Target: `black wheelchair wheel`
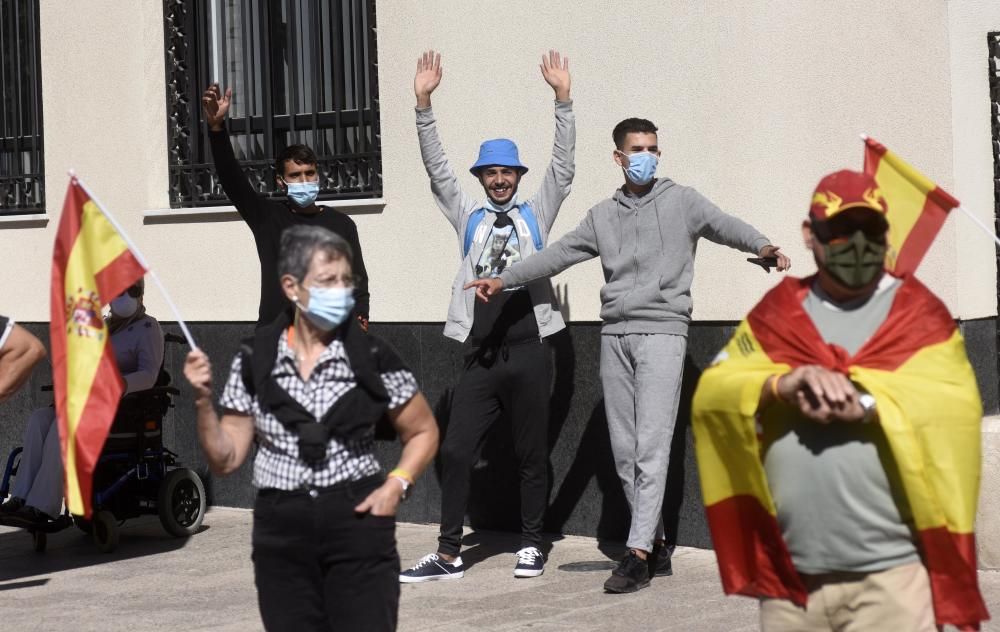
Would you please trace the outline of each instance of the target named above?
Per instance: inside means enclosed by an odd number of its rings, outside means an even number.
[[[117,520],[112,512],[107,510],[102,510],[93,514],[91,523],[92,527],[92,537],[95,544],[100,551],[106,553],[111,553],[117,548],[119,541],[120,534]]]
[[[42,553],[45,552],[47,545],[47,535],[45,532],[37,531],[32,531],[31,534],[33,542],[33,550],[38,553]]]
[[[206,503],[204,486],[201,480],[194,471],[187,468],[179,468],[169,472],[160,485],[158,495],[158,513],[163,528],[170,534],[176,537],[187,537],[197,532],[201,525],[205,514]]]

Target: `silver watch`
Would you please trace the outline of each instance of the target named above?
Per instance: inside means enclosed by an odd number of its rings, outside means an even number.
[[[401,500],[407,500],[411,493],[413,485],[409,481],[404,478],[400,476],[393,476],[390,478],[393,478],[401,484],[402,488]]]
[[[864,416],[861,421],[864,423],[870,423],[875,419],[876,413],[876,401],[874,396],[869,393],[862,393],[857,400],[864,411]]]

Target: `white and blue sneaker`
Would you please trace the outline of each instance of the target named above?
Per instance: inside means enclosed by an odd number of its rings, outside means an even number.
[[[514,576],[519,578],[536,577],[542,575],[544,571],[544,557],[540,550],[533,546],[521,548],[516,554],[517,562],[514,571]]]
[[[414,583],[441,580],[461,579],[464,575],[464,571],[461,557],[457,557],[450,563],[439,557],[436,552],[423,557],[412,567],[400,573],[399,578],[400,583]]]

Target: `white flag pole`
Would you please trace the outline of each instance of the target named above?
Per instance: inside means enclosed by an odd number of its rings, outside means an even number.
[[[981,229],[987,234],[1000,246],[1000,240],[993,230],[986,225],[968,210],[961,205],[955,208],[964,213]]]
[[[961,211],[977,225],[982,230],[994,240],[999,247],[1000,245],[1000,237],[997,236],[994,230],[990,228],[968,210],[960,205],[954,208]],[[869,137],[865,134],[861,132],[860,136],[863,141],[867,141]]]
[[[121,226],[77,175],[74,170],[69,170],[69,175],[87,194],[104,216],[118,232],[140,264],[146,269],[148,274],[163,296],[174,315],[192,351],[198,349],[188,328],[186,323],[182,318],[179,311],[164,287],[155,271],[150,267],[140,251]]]

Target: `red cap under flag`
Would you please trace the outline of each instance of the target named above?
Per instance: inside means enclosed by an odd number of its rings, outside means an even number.
[[[870,174],[848,170],[841,170],[824,177],[816,187],[809,212],[810,217],[817,220],[827,220],[841,211],[853,208],[867,208],[882,214],[887,213],[888,209],[886,201],[874,177]]]

